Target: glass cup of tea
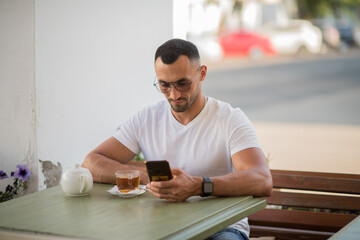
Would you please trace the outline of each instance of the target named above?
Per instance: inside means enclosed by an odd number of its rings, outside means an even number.
[[[136,189],[139,189],[140,181],[140,171],[138,170],[120,170],[115,172],[116,179],[116,183],[119,191],[122,193],[127,193]]]

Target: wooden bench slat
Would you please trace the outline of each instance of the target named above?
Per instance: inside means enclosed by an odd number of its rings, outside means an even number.
[[[331,232],[313,231],[309,230],[291,229],[273,227],[259,226],[251,226],[250,232],[252,237],[270,236],[274,236],[276,240],[292,240],[296,239],[307,240],[324,240],[329,238],[335,233]]]
[[[278,209],[269,208],[261,211],[248,217],[251,229],[250,236],[274,236],[278,239],[327,239],[334,233],[338,231],[355,218],[360,210],[360,174],[345,174],[295,171],[277,170],[271,170],[273,181],[273,195],[266,199],[268,205],[278,205],[284,208]],[[325,212],[313,211],[315,209],[331,209]],[[354,211],[357,214],[350,214]]]
[[[287,192],[273,191],[272,197],[266,198],[267,204],[274,205],[281,205],[295,207],[319,208],[332,209],[349,210],[353,210],[357,211],[360,210],[360,197],[337,196],[327,195],[310,194],[298,193]]]
[[[339,173],[321,172],[302,171],[290,170],[284,170],[270,169],[271,173],[275,175],[290,175],[309,176],[321,177],[336,178],[355,179],[360,179],[360,175],[358,174]]]
[[[273,179],[273,183],[275,188],[287,188],[320,191],[334,192],[341,193],[347,193],[360,194],[360,175],[352,174],[323,173],[313,172],[291,171],[275,170],[271,170],[272,175]]]
[[[357,217],[357,215],[344,214],[340,214],[317,212],[303,211],[291,210],[269,209],[265,209],[248,217],[250,225],[270,226],[277,227],[299,229],[314,230],[319,231],[336,232]]]

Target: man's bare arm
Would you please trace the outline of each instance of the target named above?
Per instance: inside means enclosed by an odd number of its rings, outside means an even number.
[[[140,170],[141,176],[141,184],[145,184],[149,182],[148,176],[143,162],[136,162],[130,161],[135,157],[135,153],[131,151],[116,139],[113,136],[105,141],[88,154],[85,158],[82,164],[82,167],[89,169],[93,176],[94,182],[108,183],[115,184],[115,171],[122,169],[135,169]]]
[[[223,176],[215,177],[211,178],[214,183],[214,188],[213,195],[218,196],[238,196],[249,195],[265,197],[266,196],[270,196],[272,193],[272,186],[273,186],[271,174],[269,169],[264,155],[261,149],[257,148],[250,148],[239,152],[233,155],[232,158],[233,165],[236,171],[232,173]]]

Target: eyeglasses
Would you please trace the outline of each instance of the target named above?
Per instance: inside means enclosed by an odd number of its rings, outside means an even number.
[[[163,81],[157,81],[157,77],[155,77],[155,80],[153,85],[155,86],[157,90],[163,93],[168,93],[170,90],[171,84],[177,90],[181,92],[185,92],[190,90],[192,82],[188,80],[184,79],[179,80],[175,82],[171,83]]]
[[[158,81],[157,76],[155,76],[154,82],[153,84],[159,92],[166,93],[167,93],[170,91],[171,85],[177,90],[180,92],[186,92],[190,90],[192,82],[186,79],[181,79],[175,82],[172,82]],[[197,69],[197,73],[201,68],[202,66],[201,66]]]

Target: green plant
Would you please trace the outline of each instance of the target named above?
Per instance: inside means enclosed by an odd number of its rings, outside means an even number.
[[[133,160],[138,161],[144,161],[144,157],[142,153],[141,152],[137,154]]]
[[[27,167],[26,165],[17,165],[17,172],[11,172],[10,176],[14,178],[13,183],[12,185],[8,184],[4,192],[0,190],[0,202],[2,202],[13,199],[18,193],[21,189],[26,190],[27,188],[27,181],[30,176],[31,176],[31,172]],[[1,180],[9,178],[9,176],[2,170],[0,170],[0,180]]]

